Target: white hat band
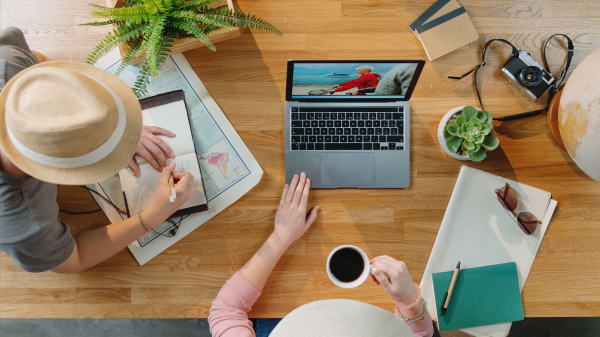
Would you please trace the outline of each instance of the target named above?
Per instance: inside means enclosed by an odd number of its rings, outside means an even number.
[[[115,150],[123,135],[126,127],[126,115],[124,106],[121,100],[115,92],[103,83],[90,76],[86,75],[98,83],[108,91],[115,101],[118,111],[118,122],[111,136],[100,146],[94,150],[82,156],[70,158],[63,158],[47,156],[30,149],[18,141],[8,126],[6,124],[9,138],[16,149],[23,155],[31,160],[47,166],[67,169],[83,167],[94,164],[104,159]]]

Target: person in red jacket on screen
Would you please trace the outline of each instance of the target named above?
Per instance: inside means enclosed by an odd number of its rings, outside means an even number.
[[[378,85],[381,75],[376,73],[372,73],[374,67],[366,65],[357,68],[356,71],[360,76],[359,78],[339,84],[331,91],[328,93],[340,92],[348,90],[358,86],[358,89],[374,88]],[[359,94],[357,90],[354,92],[350,92],[351,95],[355,95]]]

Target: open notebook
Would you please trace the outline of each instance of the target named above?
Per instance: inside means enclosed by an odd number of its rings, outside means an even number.
[[[544,235],[556,206],[556,201],[552,200],[550,193],[518,182],[469,167],[464,165],[460,172],[428,261],[420,284],[423,298],[433,307],[440,306],[435,300],[432,278],[432,273],[452,270],[459,260],[462,268],[472,268],[511,262],[515,262],[517,267],[520,290],[522,290]],[[500,204],[494,191],[504,186],[507,181],[520,197],[516,212],[530,212],[543,222],[532,235],[525,235],[514,219]],[[475,336],[488,336],[499,337],[508,335],[511,323],[501,323],[465,329],[461,330]],[[436,311],[431,309],[432,319],[438,320]]]
[[[175,172],[190,172],[194,177],[194,188],[190,198],[173,216],[177,216],[209,210],[203,183],[202,176],[196,153],[189,122],[183,90],[179,90],[143,99],[140,103],[142,107],[143,125],[162,127],[176,134],[174,138],[159,136],[169,147],[174,153],[175,157],[167,160],[169,164],[174,161],[176,165]],[[157,171],[149,164],[136,154],[136,160],[139,165],[140,171],[138,177],[134,176],[132,171],[128,168],[121,170],[119,174],[122,188],[125,193],[131,216],[134,216],[140,211],[148,207],[152,201],[162,173]]]

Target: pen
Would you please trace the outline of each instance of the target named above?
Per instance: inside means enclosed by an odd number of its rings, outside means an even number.
[[[130,211],[129,209],[127,200],[125,192],[123,190],[123,196],[125,208],[127,217],[129,218],[130,216]]]
[[[170,203],[173,204],[176,199],[176,191],[174,185],[174,178],[172,174],[171,174],[169,178],[170,197]]]
[[[460,260],[455,268],[454,272],[448,291],[447,291],[444,299],[444,303],[441,309],[442,317],[445,313],[448,307],[449,303],[458,274],[458,272],[460,268]]]

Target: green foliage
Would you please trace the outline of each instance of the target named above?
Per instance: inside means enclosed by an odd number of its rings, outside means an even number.
[[[443,133],[448,149],[452,152],[456,152],[460,149],[462,153],[467,154],[472,161],[482,161],[486,156],[486,151],[491,151],[498,147],[500,141],[494,136],[491,115],[487,110],[478,110],[471,106],[466,106],[453,122],[445,126]]]
[[[93,4],[89,5],[95,9],[91,13],[92,17],[102,20],[81,25],[98,26],[112,24],[118,24],[117,28],[107,34],[103,40],[96,46],[88,56],[87,63],[94,64],[104,54],[120,43],[127,43],[127,48],[123,60],[116,72],[117,76],[135,59],[145,52],[146,56],[138,74],[133,90],[141,98],[147,93],[146,86],[149,81],[157,76],[160,67],[173,46],[174,38],[179,37],[193,37],[201,41],[212,51],[217,50],[207,36],[215,30],[221,28],[239,27],[257,29],[273,33],[279,36],[283,35],[275,26],[249,13],[231,10],[227,7],[215,8],[208,6],[219,0],[194,0],[187,2],[183,0],[124,0],[125,7],[113,8]]]

